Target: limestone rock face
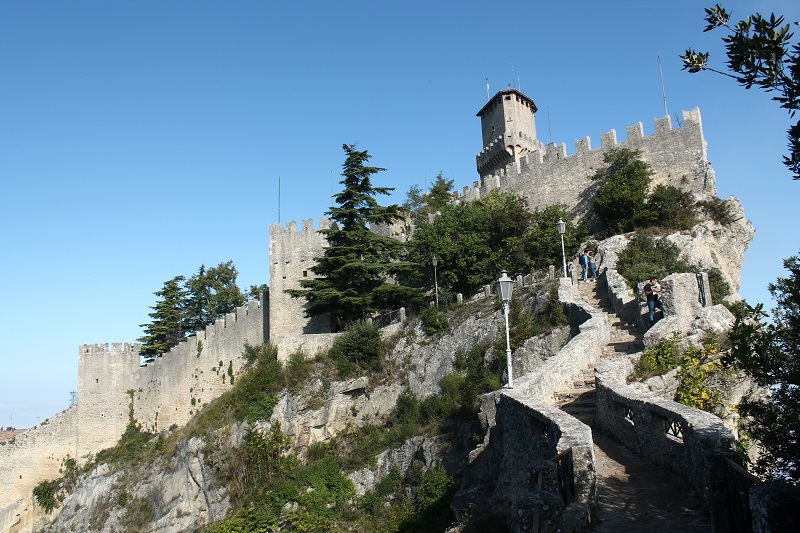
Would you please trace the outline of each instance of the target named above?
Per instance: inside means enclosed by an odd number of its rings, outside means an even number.
[[[368,467],[352,472],[347,476],[354,484],[356,495],[361,497],[369,490],[373,490],[379,480],[389,474],[396,469],[399,473],[404,474],[410,469],[415,462],[419,463],[423,471],[440,465],[445,454],[450,446],[453,435],[441,435],[433,437],[418,436],[410,439],[398,446],[390,448],[379,454],[374,467]]]
[[[408,334],[399,338],[393,350],[392,358],[398,363],[410,369],[407,376],[410,389],[418,397],[423,398],[440,391],[439,385],[442,378],[455,370],[454,365],[456,354],[460,351],[468,351],[476,345],[492,342],[501,327],[501,315],[488,305],[479,308],[473,315],[466,318],[448,334],[439,334],[429,337],[423,332],[421,324],[417,324],[415,328]]]
[[[718,268],[729,285],[732,293],[731,300],[738,300],[738,292],[741,282],[741,269],[744,253],[755,236],[755,231],[751,223],[745,218],[743,209],[739,200],[730,196],[724,202],[732,216],[733,221],[725,225],[709,220],[705,220],[695,226],[690,230],[671,234],[665,238],[680,249],[683,257],[702,268]],[[631,234],[612,236],[598,244],[599,268],[616,269],[619,253],[626,247]],[[581,272],[577,263],[573,267],[575,272]],[[645,280],[630,280],[636,283]]]
[[[45,533],[92,530],[107,533],[136,530],[140,527],[147,531],[168,533],[189,532],[210,522],[223,518],[230,506],[226,491],[215,478],[212,469],[208,467],[203,451],[204,442],[196,437],[183,442],[177,454],[166,462],[140,465],[135,470],[111,472],[105,464],[88,476],[74,493],[67,497],[55,521],[36,530]]]
[[[401,383],[397,383],[372,387],[366,377],[360,377],[355,379],[327,384],[318,379],[311,382],[299,394],[283,393],[273,411],[271,422],[280,422],[282,431],[291,439],[294,448],[301,450],[312,444],[330,439],[350,425],[359,427],[390,412],[394,407],[403,387]]]

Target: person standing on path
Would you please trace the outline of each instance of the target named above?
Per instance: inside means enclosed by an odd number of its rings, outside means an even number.
[[[580,257],[580,264],[583,269],[583,281],[586,282],[589,271],[589,256],[588,254],[589,250],[585,249]]]
[[[594,251],[589,250],[587,253],[588,259],[588,266],[589,274],[592,279],[592,281],[596,281],[597,275],[597,264],[595,260],[595,256]]]
[[[660,294],[662,290],[658,280],[656,277],[651,277],[648,283],[644,287],[644,293],[646,297],[649,311],[648,317],[651,328],[655,322],[655,312],[656,308],[660,309],[663,317],[663,304],[660,298]]]

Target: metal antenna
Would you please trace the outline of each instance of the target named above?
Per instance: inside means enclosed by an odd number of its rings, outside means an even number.
[[[660,73],[661,82],[664,107],[665,116],[668,116],[669,114],[667,110],[667,103],[665,91],[665,87],[663,73],[662,66],[660,58],[660,51],[658,54],[659,71]]]
[[[552,136],[550,120],[550,115],[549,104],[547,107],[548,126],[548,130],[550,139],[549,142],[552,143]]]
[[[281,220],[281,185],[280,176],[278,176],[278,224],[280,224]]]
[[[491,99],[490,98],[490,87],[489,85],[488,78],[486,78],[486,84],[487,96],[487,100]]]

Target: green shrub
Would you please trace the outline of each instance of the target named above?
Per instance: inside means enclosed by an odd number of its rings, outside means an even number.
[[[622,148],[609,150],[604,156],[604,162],[608,165],[598,170],[591,178],[600,183],[596,197],[593,203],[594,210],[609,234],[616,234],[632,230],[638,215],[644,210],[647,197],[647,192],[653,172],[649,165],[640,159],[641,151]]]
[[[329,351],[329,355],[336,363],[341,378],[345,379],[353,376],[360,372],[381,370],[382,364],[382,353],[383,349],[379,329],[377,325],[364,322],[356,322],[349,325],[345,332],[337,338]]]
[[[423,310],[420,316],[423,330],[427,335],[433,335],[448,328],[449,324],[446,316],[439,311],[437,307],[430,306]]]
[[[60,489],[60,480],[42,481],[35,486],[33,490],[33,496],[38,505],[44,509],[47,514],[51,513],[58,504],[57,495]]]
[[[662,374],[672,369],[677,367],[681,357],[679,343],[679,333],[674,331],[671,336],[661,338],[653,345],[645,349],[636,365],[635,369],[630,378],[634,380],[642,380],[657,375]]]
[[[719,343],[716,337],[711,337],[703,343],[702,349],[692,347],[688,348],[681,360],[678,375],[679,384],[674,401],[699,409],[710,411],[722,402],[721,393],[716,387],[709,386],[708,379],[714,373],[722,369],[723,365],[719,358]]]
[[[620,252],[617,263],[617,271],[628,281],[632,288],[636,288],[638,282],[648,280],[654,276],[660,279],[674,272],[685,272],[694,270],[685,261],[680,260],[680,251],[676,245],[645,232],[637,232],[629,241],[627,246]]]
[[[707,270],[712,300],[712,303],[717,304],[721,304],[725,302],[725,298],[731,294],[731,290],[729,285],[718,268],[712,268]]]
[[[717,223],[725,225],[730,224],[734,222],[734,217],[729,204],[725,201],[717,197],[713,197],[708,200],[701,201],[697,204],[706,214],[710,218]]]
[[[635,220],[635,225],[640,228],[653,227],[653,226],[669,230],[686,230],[697,224],[697,208],[692,194],[670,185],[657,185],[648,198],[644,209],[637,213]]]

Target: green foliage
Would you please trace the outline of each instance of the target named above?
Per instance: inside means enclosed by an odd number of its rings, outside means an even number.
[[[154,311],[148,315],[154,322],[140,325],[144,330],[144,335],[137,340],[141,343],[140,354],[147,362],[169,351],[169,349],[177,345],[185,336],[184,323],[184,313],[186,294],[181,285],[185,278],[181,276],[176,276],[165,283],[162,289],[153,293],[161,299],[152,307]]]
[[[633,230],[637,218],[644,209],[651,177],[653,173],[649,165],[640,159],[641,151],[623,148],[611,150],[604,155],[604,161],[608,166],[598,170],[591,178],[599,182],[599,188],[593,204],[595,212],[609,234],[617,234]]]
[[[277,359],[277,348],[271,344],[253,345],[245,344],[243,355],[248,365],[245,371],[240,374],[233,387],[207,405],[190,423],[187,429],[188,436],[205,435],[217,428],[243,421],[252,422],[269,419],[277,402],[277,393],[282,390],[287,379],[286,372]]]
[[[383,348],[379,329],[377,325],[364,322],[355,322],[350,324],[344,333],[337,337],[329,351],[329,357],[335,361],[340,375],[344,379],[355,375],[360,372],[381,370],[382,365],[382,356]]]
[[[425,279],[433,281],[433,267],[430,259],[435,255],[439,260],[438,276],[440,286],[452,292],[471,295],[484,285],[491,282],[503,268],[513,272],[525,266],[508,263],[517,252],[522,250],[522,237],[529,227],[531,217],[521,197],[493,190],[487,197],[469,202],[445,206],[432,223],[425,219],[420,220],[410,244],[410,259],[421,266]]]
[[[727,282],[724,278],[721,271],[717,268],[711,268],[707,270],[712,300],[713,304],[720,304],[725,302],[725,298],[731,294],[731,289]]]
[[[56,480],[48,481],[47,480],[39,482],[33,489],[33,496],[39,506],[43,508],[47,514],[51,513],[57,506],[59,502],[57,496],[60,489],[60,480]]]
[[[339,328],[378,312],[402,306],[413,306],[421,301],[421,293],[416,289],[391,281],[406,276],[416,271],[415,265],[400,260],[406,246],[398,240],[372,231],[372,227],[391,224],[403,218],[403,211],[398,205],[380,206],[374,196],[390,194],[391,188],[372,186],[371,176],[385,169],[365,165],[371,157],[366,151],[357,151],[353,145],[343,145],[347,157],[343,166],[343,191],[335,195],[336,204],[327,213],[335,224],[329,229],[321,230],[330,244],[324,255],[315,259],[315,265],[310,269],[318,277],[301,280],[301,289],[286,291],[294,297],[304,297],[309,304],[306,310],[307,316],[329,314]]]
[[[660,279],[672,273],[706,271],[709,279],[712,302],[721,304],[730,293],[730,287],[718,268],[703,269],[683,259],[677,246],[667,240],[659,238],[645,232],[637,232],[629,241],[627,246],[620,252],[617,264],[617,271],[628,281],[632,288],[636,288],[638,282],[648,280],[654,276]]]
[[[729,203],[717,197],[713,197],[709,199],[701,201],[697,204],[704,212],[707,216],[717,223],[725,225],[733,223],[735,220]]]
[[[430,306],[423,310],[420,316],[423,330],[428,335],[433,335],[441,331],[448,330],[449,324],[446,316],[439,311],[436,307]]]
[[[562,205],[551,206],[541,211],[529,212],[522,197],[496,190],[481,199],[443,207],[432,223],[421,218],[409,246],[409,259],[419,265],[425,276],[425,286],[434,287],[434,273],[430,259],[435,255],[439,260],[438,275],[439,285],[443,293],[475,294],[483,285],[492,283],[503,268],[511,274],[530,272],[534,269],[562,263],[560,241],[556,225],[559,218],[563,218],[567,224],[565,247],[575,250],[586,235],[585,227],[574,225]]]
[[[509,308],[509,342],[512,352],[521,347],[527,339],[550,333],[554,328],[570,324],[564,306],[558,299],[558,286],[554,284],[549,287],[544,304],[532,311],[529,300],[524,303],[519,299],[512,299]],[[494,343],[493,350],[496,357],[505,358],[506,345],[504,331]]]
[[[617,267],[618,272],[631,283],[634,288],[639,281],[648,280],[654,276],[660,279],[672,273],[690,271],[688,264],[680,259],[680,251],[677,246],[667,241],[642,232],[637,232],[629,241],[625,249],[621,251],[618,258]]]
[[[723,364],[719,357],[719,343],[715,337],[711,337],[703,343],[702,349],[691,347],[687,349],[681,360],[677,376],[679,381],[679,385],[674,399],[678,402],[699,409],[710,411],[722,403],[721,394],[719,389],[708,384],[708,378],[723,368]]]
[[[170,350],[188,335],[201,330],[218,318],[244,304],[245,298],[236,284],[237,272],[232,260],[206,270],[203,264],[196,274],[187,280],[182,276],[178,276],[166,282],[161,290],[153,293],[160,298],[149,315],[153,322],[140,325],[144,330],[144,335],[137,340],[143,344],[139,352],[148,362]],[[198,344],[198,355],[201,348]]]
[[[558,266],[563,264],[561,244],[557,226],[559,220],[565,221],[564,246],[567,257],[580,248],[580,244],[588,239],[589,233],[583,223],[575,224],[567,214],[567,206],[563,204],[556,204],[547,207],[542,210],[536,209],[531,215],[531,222],[524,237],[524,253],[529,264],[528,270],[544,268],[554,264],[559,271]]]
[[[634,225],[639,228],[656,227],[668,230],[687,230],[694,226],[698,219],[698,210],[693,196],[690,192],[681,190],[673,186],[658,184],[647,199],[645,208],[637,213],[634,218]]]
[[[186,299],[184,317],[184,329],[189,332],[201,331],[208,325],[212,324],[214,320],[235,311],[236,307],[242,306],[246,300],[244,295],[236,284],[238,273],[232,261],[230,260],[208,269],[202,264],[197,273],[186,281]]]
[[[413,214],[413,216],[418,220],[430,213],[435,213],[445,208],[449,203],[452,198],[452,191],[454,180],[448,180],[443,177],[443,173],[440,171],[435,180],[431,185],[427,193],[423,193],[421,189],[416,185],[412,185],[407,192],[405,201],[402,206]]]
[[[246,294],[247,299],[261,299],[262,295],[266,295],[267,299],[269,296],[269,286],[266,284],[262,284],[260,285],[251,285]]]
[[[761,453],[754,467],[757,472],[766,477],[784,479],[796,484],[800,476],[800,437],[797,430],[800,425],[800,258],[793,256],[783,262],[790,274],[786,277],[780,277],[768,287],[775,302],[771,322],[766,322],[762,304],[752,307],[744,302],[735,308],[736,319],[730,333],[731,353],[724,359],[726,363],[733,364],[751,376],[760,386],[769,388],[771,394],[766,397],[750,396],[737,407],[743,419],[742,425],[746,434],[759,443]]]
[[[152,452],[155,441],[153,440],[154,434],[142,430],[140,426],[131,417],[125,431],[118,442],[114,447],[103,450],[97,453],[94,460],[98,464],[107,464],[117,469],[121,469],[136,462],[144,461],[152,457]]]
[[[681,57],[684,69],[692,73],[708,70],[734,78],[742,86],[749,90],[754,85],[774,94],[773,99],[793,117],[800,106],[800,44],[791,42],[793,35],[788,24],[784,25],[784,17],[772,14],[767,18],[757,13],[731,26],[729,13],[718,4],[713,8],[707,8],[705,20],[708,24],[704,31],[725,28],[729,32],[722,39],[726,47],[727,67],[733,74],[717,70],[708,66],[709,54],[688,49]],[[800,179],[800,120],[788,129],[789,147],[789,157],[784,157],[784,163],[794,175],[794,179]]]
[[[76,461],[71,456],[66,456],[62,461],[59,471],[62,477],[52,480],[45,480],[38,483],[34,488],[32,492],[34,498],[37,504],[44,509],[47,514],[51,513],[63,500],[67,492],[71,491],[75,486],[79,472]]]
[[[662,374],[676,367],[680,360],[681,356],[679,342],[679,333],[674,331],[671,336],[661,338],[653,345],[644,349],[640,358],[637,363],[633,373],[630,377],[633,380],[642,380],[653,376]]]

